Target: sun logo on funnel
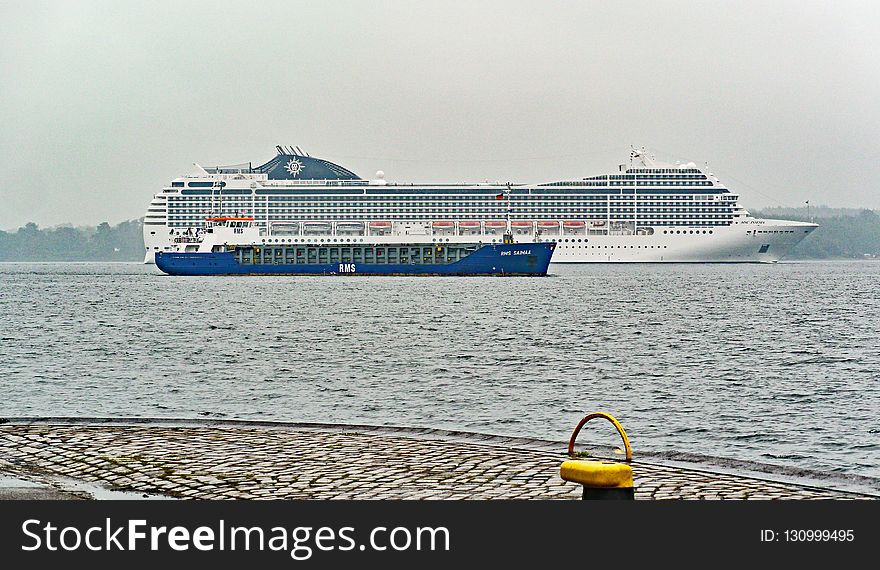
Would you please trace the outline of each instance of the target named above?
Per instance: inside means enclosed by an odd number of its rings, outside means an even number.
[[[296,159],[292,159],[286,163],[285,168],[292,176],[298,176],[302,171],[304,165]]]

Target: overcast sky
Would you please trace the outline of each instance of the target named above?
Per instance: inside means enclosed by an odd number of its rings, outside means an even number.
[[[390,181],[546,181],[602,174],[626,159],[629,145],[646,146],[663,159],[704,162],[751,207],[814,204],[880,209],[880,2],[542,1],[377,1],[91,2],[79,0],[64,2],[2,2],[0,16],[0,229],[11,229],[33,220],[41,225],[113,223],[142,216],[153,194],[171,179],[189,171],[193,162],[210,165],[269,160],[276,144],[295,145],[370,177],[381,168]]]

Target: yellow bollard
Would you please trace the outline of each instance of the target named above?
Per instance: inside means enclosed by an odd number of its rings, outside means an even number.
[[[576,459],[574,449],[575,440],[583,426],[589,421],[596,418],[603,418],[609,420],[615,427],[623,439],[625,451],[625,460],[628,464],[632,459],[632,453],[629,441],[623,428],[617,420],[609,414],[602,412],[594,412],[584,417],[576,427],[569,441],[568,452],[570,459],[562,463],[560,467],[560,475],[563,480],[579,483],[583,486],[583,500],[602,500],[617,499],[630,500],[634,499],[634,489],[631,465],[621,463],[593,460]]]

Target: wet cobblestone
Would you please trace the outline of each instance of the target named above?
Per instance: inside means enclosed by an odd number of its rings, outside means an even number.
[[[123,490],[188,498],[275,499],[580,499],[581,486],[560,480],[558,469],[566,454],[541,448],[509,447],[479,441],[459,441],[344,429],[276,429],[243,426],[73,425],[0,424],[0,472],[59,475]],[[858,498],[856,494],[731,474],[654,464],[638,460],[633,463],[637,499],[833,499]]]

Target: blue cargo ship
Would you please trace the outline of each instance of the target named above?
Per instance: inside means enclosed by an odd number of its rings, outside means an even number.
[[[163,272],[173,275],[368,275],[545,276],[556,244],[552,242],[514,243],[510,234],[499,243],[466,243],[445,241],[397,243],[348,238],[345,242],[318,242],[292,237],[280,238],[263,235],[250,217],[213,217],[208,219],[204,233],[186,234],[175,239],[174,250],[156,253],[156,265]]]
[[[197,252],[156,252],[156,267],[171,275],[488,275],[511,276],[546,275],[555,244],[551,242],[537,243],[461,244],[363,244],[339,245],[227,246],[225,251]]]
[[[462,244],[372,244],[328,245],[226,246],[226,251],[197,252],[156,252],[156,265],[163,272],[173,275],[342,275],[491,276],[541,276],[546,275],[555,244],[551,242],[536,243]]]

